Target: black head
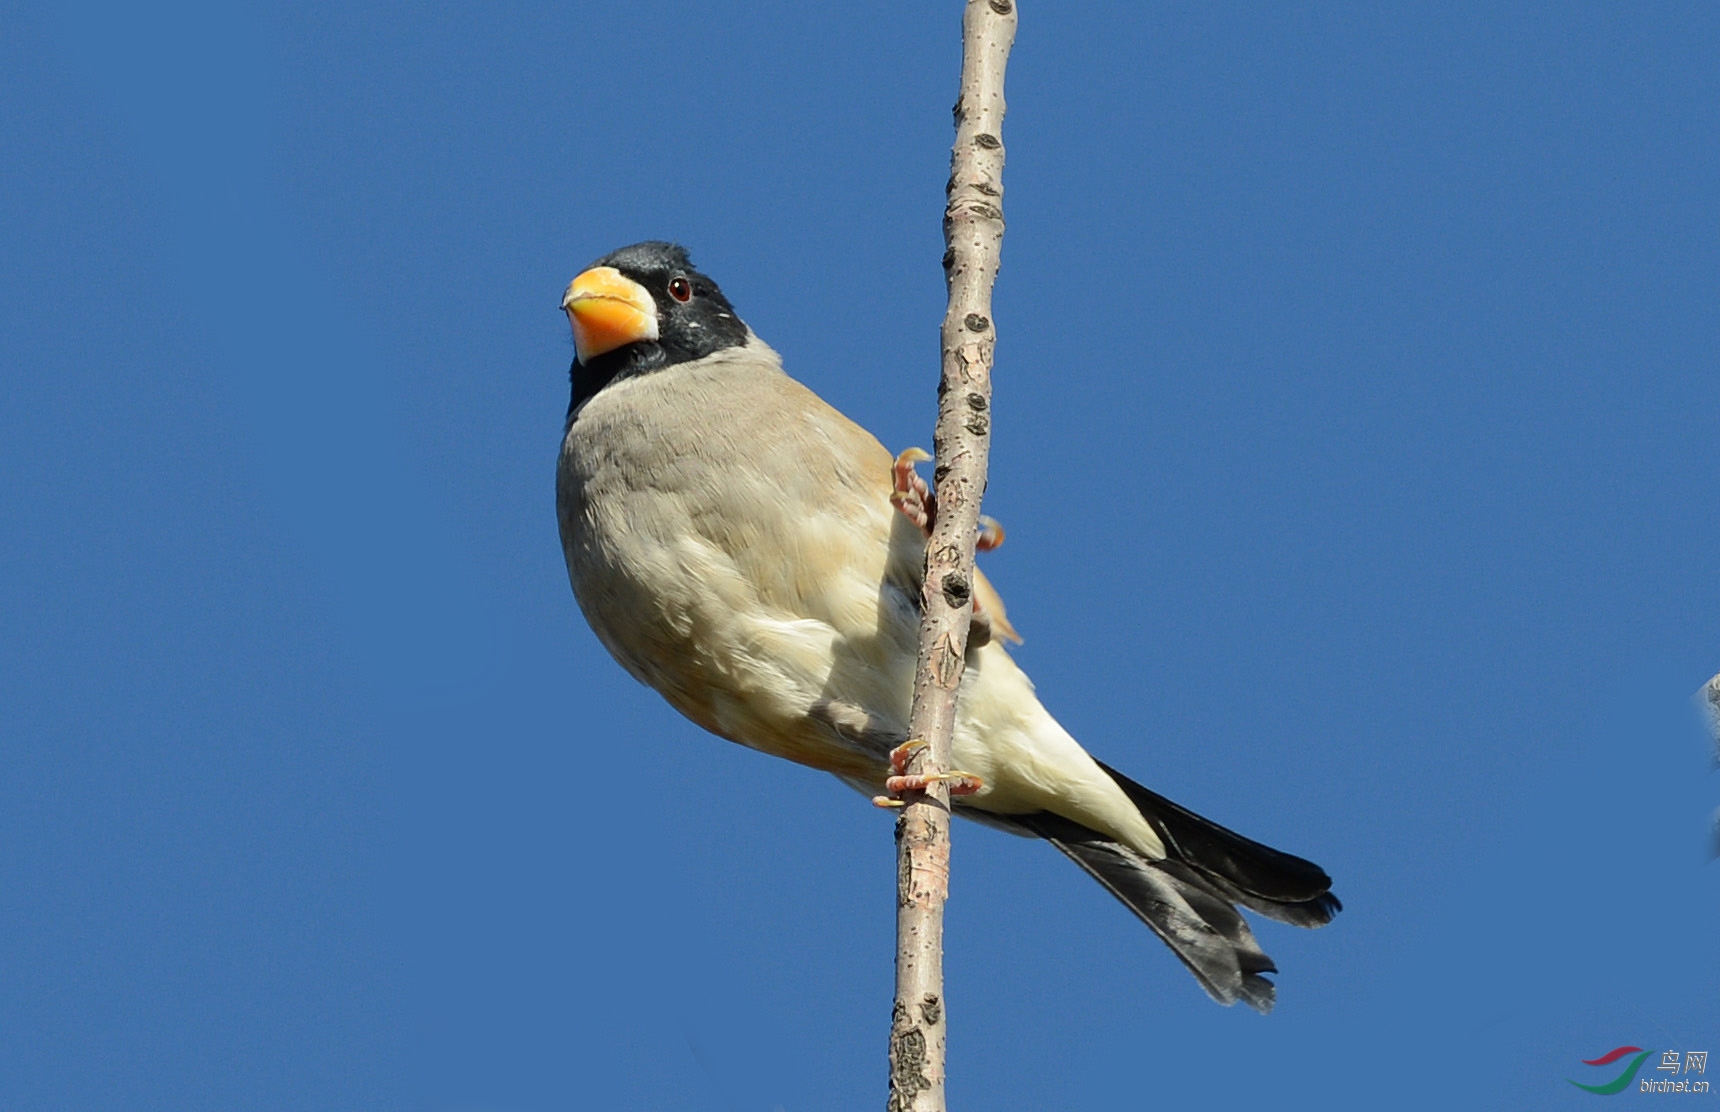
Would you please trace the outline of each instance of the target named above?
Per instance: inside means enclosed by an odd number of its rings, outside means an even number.
[[[650,241],[622,248],[597,260],[572,282],[562,303],[574,330],[577,353],[572,369],[573,391],[570,411],[613,381],[704,358],[715,352],[745,344],[748,331],[714,281],[694,269],[685,249],[672,243]]]

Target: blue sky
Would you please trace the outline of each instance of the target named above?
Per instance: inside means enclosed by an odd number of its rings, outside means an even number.
[[[896,449],[929,441],[942,293],[939,224],[959,52],[956,4],[182,6],[165,12],[77,3],[9,10],[0,49],[0,617],[0,901],[0,1102],[10,1109],[824,1109],[881,1107],[892,948],[890,819],[832,780],[705,737],[614,666],[579,618],[562,570],[551,492],[571,354],[559,293],[592,257],[644,237],[684,241],[793,372]],[[1027,5],[1010,69],[1005,253],[990,500],[1011,539],[984,562],[1027,640],[1017,653],[1055,714],[1098,755],[1197,811],[1327,866],[1347,909],[1328,929],[1260,928],[1283,973],[1273,1016],[1213,1006],[1159,942],[1051,848],[959,826],[948,943],[953,1108],[1585,1107],[1590,1059],[1618,1045],[1720,1051],[1719,885],[1704,850],[1720,787],[1688,697],[1720,664],[1720,218],[1720,18],[1712,7]]]

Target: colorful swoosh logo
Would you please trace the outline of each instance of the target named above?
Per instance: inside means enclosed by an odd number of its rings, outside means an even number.
[[[1613,1095],[1619,1093],[1629,1085],[1644,1062],[1653,1052],[1636,1046],[1619,1046],[1594,1060],[1583,1060],[1584,1064],[1594,1066],[1608,1065],[1632,1053],[1637,1055],[1614,1080],[1603,1085],[1593,1086],[1566,1079],[1577,1088],[1599,1095]]]

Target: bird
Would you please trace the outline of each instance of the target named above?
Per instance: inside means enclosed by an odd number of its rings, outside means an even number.
[[[916,659],[926,544],[924,486],[912,472],[916,449],[897,455],[782,369],[781,357],[746,325],[718,286],[678,244],[651,240],[612,251],[575,276],[560,303],[572,329],[571,396],[557,465],[556,498],[560,536],[573,593],[594,634],[619,664],[688,719],[721,738],[834,775],[867,796],[900,788]],[[968,819],[1049,842],[1098,881],[1164,941],[1214,1001],[1270,1011],[1276,971],[1238,908],[1305,928],[1327,924],[1341,908],[1327,873],[1311,861],[1263,845],[1171,802],[1090,755],[1046,710],[1004,644],[1019,639],[994,588],[976,573],[974,614],[952,743],[952,810]]]

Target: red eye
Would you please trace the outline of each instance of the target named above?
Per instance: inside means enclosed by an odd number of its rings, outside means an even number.
[[[670,281],[668,288],[668,292],[676,301],[684,303],[690,300],[693,292],[689,280],[682,276],[677,276]]]

